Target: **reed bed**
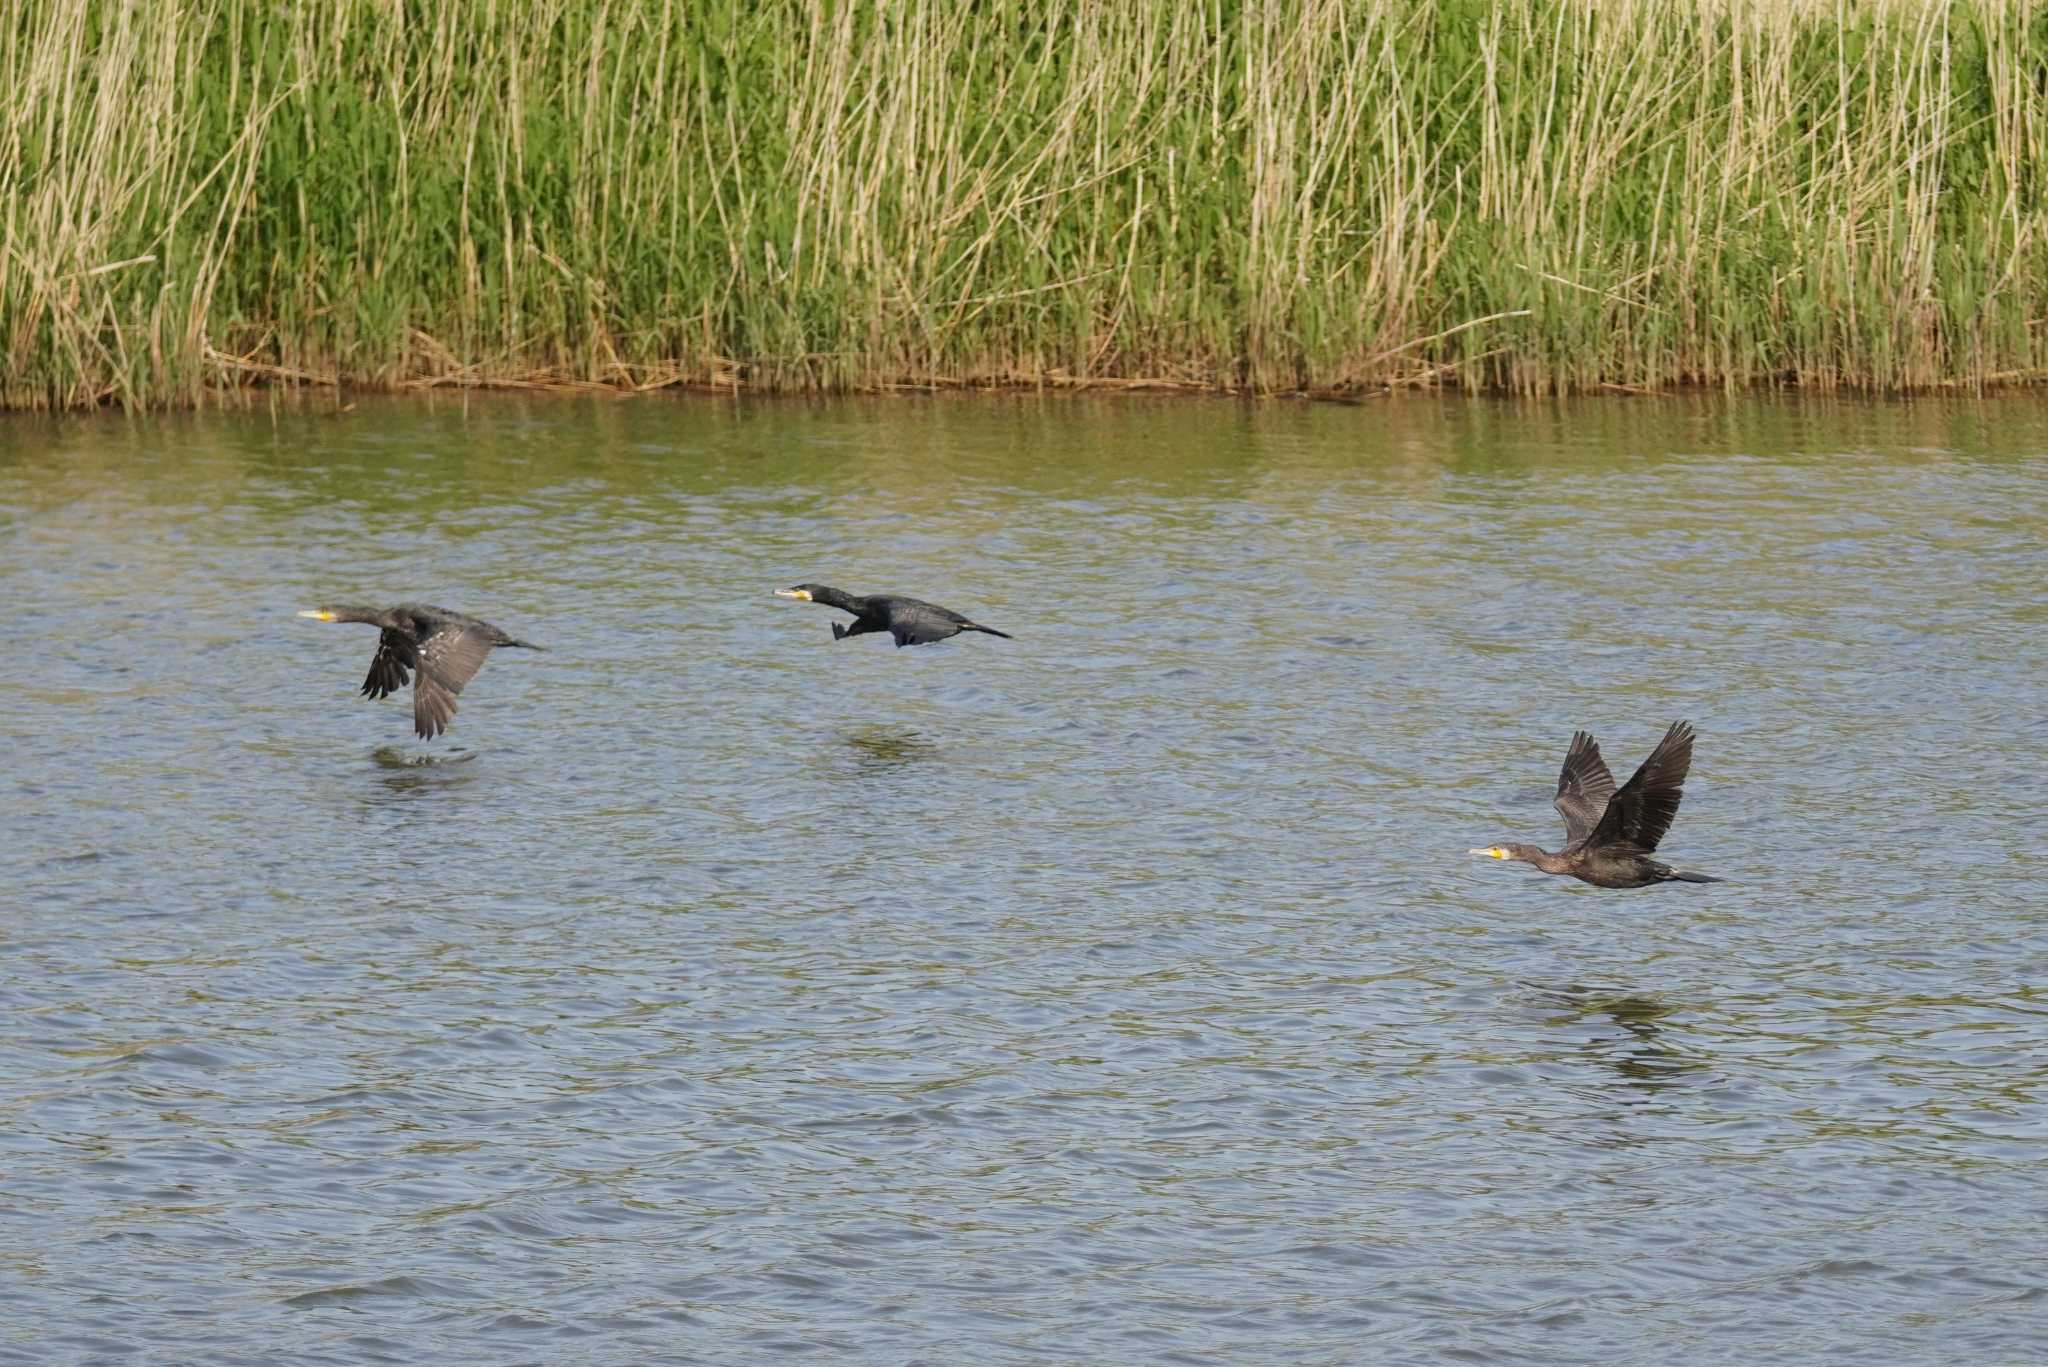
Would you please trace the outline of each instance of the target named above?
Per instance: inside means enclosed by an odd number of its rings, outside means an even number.
[[[237,385],[690,384],[815,391],[903,386],[1133,384],[1346,392],[1415,384],[1525,392],[1769,383],[1890,390],[2034,379],[2048,368],[2039,334],[2048,315],[2048,11],[2028,4],[1699,0],[499,0],[431,7],[377,0],[15,0],[0,22],[0,405],[184,405]]]

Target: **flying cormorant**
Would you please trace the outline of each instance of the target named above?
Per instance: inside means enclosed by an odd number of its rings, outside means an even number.
[[[1689,722],[1675,722],[1642,765],[1618,792],[1591,734],[1577,731],[1563,763],[1554,804],[1566,823],[1567,843],[1558,854],[1527,844],[1506,844],[1471,850],[1471,854],[1528,862],[1547,873],[1572,876],[1593,885],[1610,888],[1637,888],[1668,881],[1710,883],[1724,880],[1698,873],[1678,870],[1650,857],[1671,825],[1679,807],[1695,734]]]
[[[380,627],[379,645],[360,693],[377,700],[403,688],[414,670],[414,719],[417,736],[428,740],[445,729],[458,708],[455,699],[479,669],[493,646],[541,649],[479,619],[431,605],[409,603],[386,609],[344,605],[303,611],[298,615],[323,621],[368,623]]]
[[[820,584],[805,584],[776,592],[776,596],[835,607],[852,613],[856,619],[851,626],[833,622],[834,640],[875,632],[890,632],[898,647],[942,641],[966,630],[1014,640],[1008,633],[977,623],[950,609],[909,597],[889,594],[858,596]]]

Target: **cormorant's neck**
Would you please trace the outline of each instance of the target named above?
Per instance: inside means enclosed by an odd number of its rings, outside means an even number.
[[[866,606],[866,599],[832,587],[820,587],[812,590],[812,600],[817,603],[860,614]]]
[[[1530,863],[1547,873],[1556,874],[1569,872],[1572,866],[1570,860],[1562,853],[1552,853],[1535,846],[1518,846],[1515,850],[1515,857]]]
[[[331,609],[334,614],[334,621],[342,623],[364,623],[387,627],[392,625],[391,610],[365,606],[339,606]]]

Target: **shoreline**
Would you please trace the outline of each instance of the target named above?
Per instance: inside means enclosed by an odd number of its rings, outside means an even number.
[[[1000,412],[1014,406],[1055,411],[1066,405],[1100,405],[1111,411],[1197,411],[1204,405],[1249,416],[1375,408],[1389,418],[1426,411],[1487,421],[1520,415],[1526,421],[1623,419],[1620,414],[1683,410],[1706,418],[1744,412],[1871,412],[1923,409],[1930,413],[1983,411],[2005,405],[2048,412],[2048,383],[2011,383],[1978,388],[1961,385],[1889,391],[1776,384],[1735,387],[1695,384],[1654,391],[1623,389],[1532,394],[1511,391],[1409,386],[1364,393],[1295,391],[1261,394],[1212,387],[1146,382],[894,385],[832,391],[800,391],[684,382],[635,388],[593,382],[528,379],[372,386],[347,383],[256,383],[205,390],[197,403],[135,411],[111,404],[65,409],[0,408],[0,430],[29,431],[42,424],[158,419],[172,421],[270,412],[273,417],[336,419],[417,408],[426,412],[529,403],[545,408],[589,402],[595,412],[636,407],[638,401],[667,401],[686,408],[707,405],[737,414],[757,409],[861,407],[880,415],[891,411]]]
[[[325,394],[347,399],[397,399],[479,394],[632,399],[670,394],[695,398],[788,402],[940,397],[999,399],[1044,396],[1228,400],[1247,403],[1313,403],[1357,406],[1402,397],[1501,402],[1726,398],[1844,399],[1875,403],[1933,399],[2020,397],[2048,392],[2048,370],[1891,387],[1841,381],[1754,380],[1738,383],[1689,381],[1654,387],[1612,381],[1536,393],[1501,385],[1467,386],[1426,378],[1379,383],[1269,389],[1148,377],[910,378],[868,384],[805,388],[681,376],[653,381],[582,379],[545,371],[496,375],[423,375],[387,381],[281,373],[281,368],[248,366],[244,383],[204,385],[195,401],[172,406],[166,411],[195,411],[214,406],[244,405],[283,395],[302,400]],[[109,397],[97,403],[70,407],[0,406],[0,415],[84,413],[122,409]]]

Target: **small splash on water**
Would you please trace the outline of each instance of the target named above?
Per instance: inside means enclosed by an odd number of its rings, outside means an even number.
[[[891,768],[936,756],[940,747],[911,728],[895,725],[872,725],[858,729],[846,737],[846,742],[863,768]]]
[[[454,751],[444,755],[410,753],[395,745],[378,746],[372,753],[372,759],[381,768],[406,770],[447,766],[469,762],[477,757],[475,751]]]

